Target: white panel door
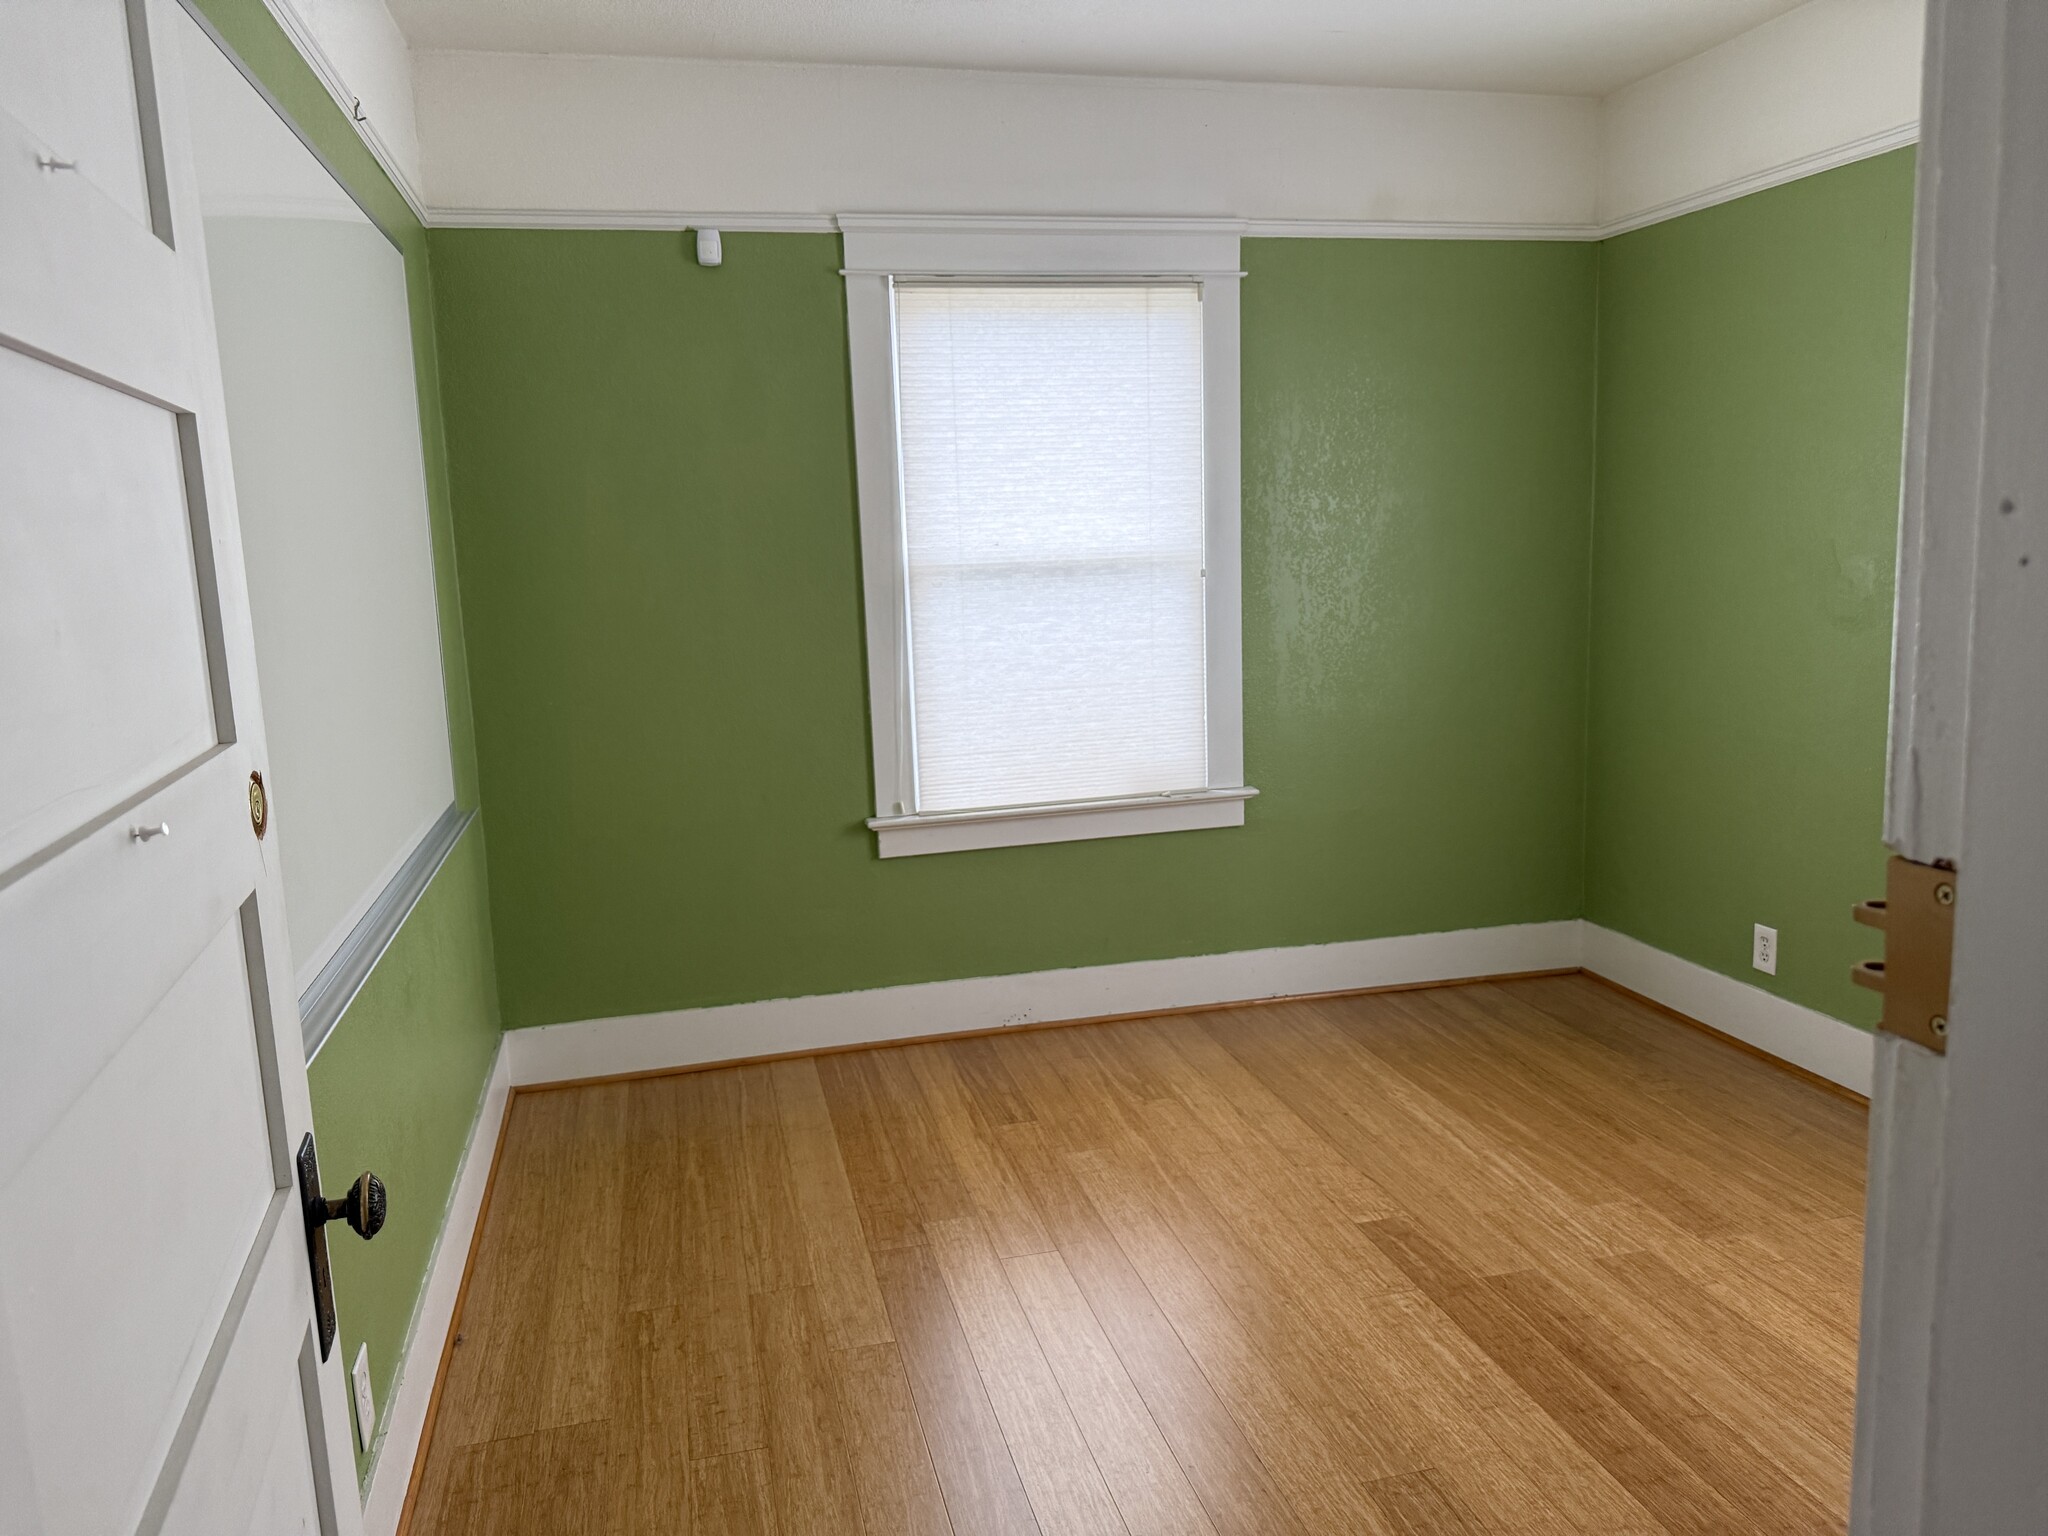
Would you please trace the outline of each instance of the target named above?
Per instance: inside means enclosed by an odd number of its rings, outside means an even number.
[[[266,758],[201,236],[170,29],[187,24],[167,0],[0,0],[0,1534],[288,1533],[352,1536],[359,1528],[341,1361],[321,1359],[293,1154],[310,1118],[273,838],[259,838],[249,791]]]

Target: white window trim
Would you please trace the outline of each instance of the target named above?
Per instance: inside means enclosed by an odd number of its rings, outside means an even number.
[[[1241,221],[841,216],[860,518],[876,813],[869,821],[884,857],[1243,825],[1245,802],[1258,793],[1243,783],[1240,504],[1241,499],[1239,279]],[[892,326],[891,282],[900,277],[1193,280],[1202,286],[1204,343],[1206,654],[1209,786],[1176,794],[920,814],[910,812],[914,767]]]

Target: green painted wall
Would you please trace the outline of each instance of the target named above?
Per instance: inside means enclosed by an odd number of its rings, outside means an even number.
[[[1850,903],[1882,892],[1881,810],[1906,349],[1914,159],[1904,149],[1607,241],[1600,250],[1599,443],[1594,537],[1586,913],[1594,921],[1840,1018],[1873,1023],[1876,999],[1848,984],[1847,971],[1874,942],[1847,919]],[[1774,979],[1750,968],[1752,923],[1778,927],[1782,957]]]
[[[492,814],[492,910],[505,1022],[518,1025],[935,979],[1567,917],[1580,911],[1588,509],[1591,482],[1595,250],[1575,244],[1249,241],[1244,252],[1244,684],[1248,779],[1263,791],[1241,829],[880,861],[862,823],[872,807],[840,255],[832,236],[729,235],[722,268],[698,269],[676,233],[435,230],[429,235],[483,792]]]
[[[324,1178],[339,1187],[367,1167],[379,1173],[391,1195],[385,1229],[367,1245],[339,1227],[330,1239],[342,1360],[351,1364],[360,1343],[369,1344],[381,1429],[413,1313],[499,1041],[483,839],[474,828],[458,844],[322,1049],[312,1068],[313,1105]],[[359,1471],[366,1472],[370,1458],[359,1455]]]
[[[483,829],[473,822],[309,1070],[310,1091],[324,1169],[336,1181],[368,1166],[385,1178],[391,1199],[387,1228],[372,1245],[360,1245],[346,1233],[334,1245],[341,1357],[347,1363],[367,1341],[382,1429],[414,1306],[492,1059],[499,1030]],[[434,301],[425,230],[260,0],[198,0],[198,8],[403,252],[407,271],[436,571],[454,775],[460,804],[476,806],[478,783],[465,636],[460,606],[432,314]],[[359,1456],[358,1473],[367,1475],[370,1458]]]

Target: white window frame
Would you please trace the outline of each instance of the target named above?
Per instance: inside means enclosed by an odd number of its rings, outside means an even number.
[[[1243,778],[1241,639],[1239,244],[1244,225],[1231,221],[1014,219],[842,216],[842,230],[861,536],[875,794],[874,829],[881,858],[1243,825],[1245,802],[1257,794]],[[921,813],[914,808],[914,748],[893,326],[895,280],[951,278],[1187,281],[1200,285],[1203,309],[1205,477],[1205,599],[1208,784],[1199,790],[1147,796]]]

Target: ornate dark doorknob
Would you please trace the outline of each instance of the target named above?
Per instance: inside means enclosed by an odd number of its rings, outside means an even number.
[[[349,1227],[365,1240],[375,1237],[384,1224],[386,1213],[386,1191],[381,1181],[374,1173],[365,1171],[356,1179],[342,1199],[320,1199],[319,1223],[343,1218]]]
[[[306,1233],[316,1319],[323,1361],[329,1356],[336,1333],[335,1305],[325,1229],[326,1223],[340,1218],[363,1239],[373,1238],[383,1227],[387,1210],[386,1190],[380,1179],[368,1171],[361,1174],[341,1199],[328,1199],[322,1192],[314,1138],[309,1131],[301,1141],[296,1159],[299,1190]]]

